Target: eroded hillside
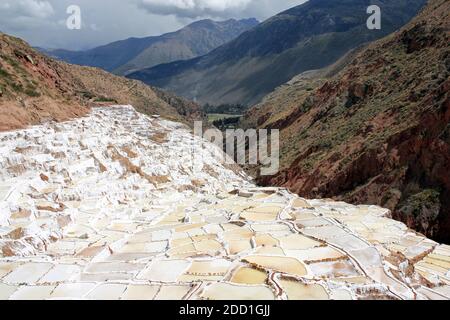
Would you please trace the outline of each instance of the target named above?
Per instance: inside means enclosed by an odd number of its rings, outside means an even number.
[[[146,68],[165,63],[194,58],[208,53],[219,46],[232,40],[242,33],[258,24],[257,19],[252,19],[217,21],[207,19],[194,22],[177,31],[161,35],[141,38],[131,38],[111,43],[85,51],[70,51],[61,49],[51,50],[39,49],[44,53],[66,62],[79,65],[97,67],[118,75],[125,75]]]
[[[199,106],[194,103],[155,90],[139,82],[111,75],[98,69],[75,66],[55,61],[33,50],[22,40],[0,33],[0,130],[5,130],[22,128],[30,124],[35,124],[47,121],[61,121],[85,115],[91,105],[118,103],[133,103],[139,110],[148,114],[159,114],[167,118],[180,121],[188,121],[192,119],[201,119],[202,115]]]
[[[441,0],[431,0],[427,6],[413,21],[400,31],[369,46],[360,52],[336,75],[327,79],[316,78],[312,81],[303,76],[280,88],[247,114],[246,121],[261,127],[282,129],[281,133],[283,170],[277,176],[258,179],[262,184],[284,186],[301,195],[309,197],[334,197],[348,202],[376,204],[393,210],[394,216],[416,230],[436,239],[449,242],[450,228],[450,142],[449,138],[450,100],[450,37],[450,2]]]

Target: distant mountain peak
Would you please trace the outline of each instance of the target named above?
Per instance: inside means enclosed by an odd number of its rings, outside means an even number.
[[[131,103],[142,112],[149,114],[158,114],[165,118],[183,121],[202,118],[202,113],[199,106],[193,103],[135,81],[113,75],[99,69],[66,64],[52,59],[36,51],[21,39],[0,33],[0,131],[19,129],[31,125],[51,121],[62,121],[82,116],[89,112],[89,107],[104,104]]]
[[[255,26],[259,23],[256,19],[252,19],[216,21],[209,19],[202,19],[194,22],[177,31],[161,35],[140,38],[132,37],[85,51],[51,50],[40,50],[55,58],[74,64],[97,67],[121,75],[160,64],[189,59],[206,54],[218,47],[234,39],[241,34]]]
[[[366,25],[367,15],[366,9],[373,2],[369,0],[313,0],[285,11],[257,25],[230,42],[199,58],[157,66],[132,73],[129,77],[160,87],[190,99],[197,98],[200,103],[213,105],[230,104],[252,105],[258,102],[267,94],[296,75],[309,70],[322,68],[335,62],[352,49],[390,34],[405,24],[415,15],[427,0],[381,0],[377,2],[383,9],[382,21],[383,25],[382,30],[369,30]]]

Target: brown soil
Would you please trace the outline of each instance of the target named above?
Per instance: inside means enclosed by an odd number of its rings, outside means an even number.
[[[132,104],[137,110],[150,115],[157,114],[172,120],[187,122],[204,118],[201,108],[196,104],[160,91],[145,85],[141,82],[115,76],[99,69],[71,65],[56,61],[35,51],[25,41],[0,33],[0,131],[19,129],[31,125],[54,121],[63,121],[86,115],[90,107],[99,105]]]

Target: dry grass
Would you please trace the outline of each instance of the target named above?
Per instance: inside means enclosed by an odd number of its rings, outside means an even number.
[[[117,104],[131,104],[139,111],[149,115],[158,114],[165,118],[181,122],[193,119],[199,119],[203,116],[200,106],[196,104],[159,91],[140,82],[116,76],[96,68],[83,67],[55,61],[37,52],[22,40],[11,37],[0,32],[0,131],[5,131],[25,128],[25,127],[50,121],[64,121],[84,116],[89,112],[91,106]]]
[[[206,184],[206,182],[202,180],[196,179],[192,179],[194,180],[191,180],[192,185],[197,188],[200,188],[205,186]]]
[[[177,190],[179,192],[191,191],[196,192],[197,190],[194,186],[190,185],[182,185],[178,187]]]
[[[9,167],[7,170],[10,174],[16,175],[20,175],[26,172],[27,170],[23,164],[17,164],[19,165],[14,165]]]
[[[52,156],[56,159],[64,159],[66,156],[67,155],[63,152],[52,152],[51,155]]]
[[[32,147],[23,147],[25,148],[20,147],[16,147],[14,150],[14,152],[22,154],[25,154],[31,151],[32,149]]]
[[[129,158],[135,158],[139,155],[133,151],[127,146],[123,146],[122,148],[121,146],[121,150],[126,153]]]
[[[161,144],[168,142],[168,132],[166,131],[162,131],[160,132],[156,133],[150,138],[155,142]]]
[[[56,208],[49,206],[36,206],[37,210],[53,212],[56,213],[64,211],[66,208],[64,204],[60,203],[57,208]]]
[[[111,155],[111,159],[114,161],[118,161],[121,165],[126,171],[127,173],[136,174],[140,176],[145,179],[156,187],[160,184],[168,183],[170,180],[169,176],[165,175],[161,176],[153,176],[149,175],[143,171],[141,167],[134,165],[130,160],[130,159],[120,154],[114,146],[108,146],[108,150],[110,151]]]
[[[101,173],[107,172],[107,167],[99,160],[93,155],[95,154],[92,154],[92,156],[96,165],[98,166]]]
[[[205,164],[203,168],[203,171],[209,175],[215,178],[218,178],[219,176],[219,175],[209,164]]]

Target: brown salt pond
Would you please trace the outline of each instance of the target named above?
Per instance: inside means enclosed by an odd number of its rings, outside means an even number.
[[[327,292],[323,286],[316,284],[304,284],[297,281],[284,279],[280,281],[281,285],[287,296],[289,300],[328,300],[329,296]]]
[[[307,275],[307,271],[304,265],[298,260],[294,258],[287,257],[273,256],[258,256],[249,256],[243,259],[249,263],[268,270],[273,270],[281,272],[298,276],[302,276]]]
[[[279,245],[284,249],[295,250],[308,249],[316,247],[319,247],[323,244],[319,242],[299,234],[293,234],[286,237],[282,238],[279,239],[281,244]]]
[[[236,300],[274,300],[274,295],[271,289],[266,286],[261,285],[249,286],[238,285],[227,283],[215,283],[206,287],[200,296],[206,299],[217,300],[226,300],[232,297]]]
[[[265,284],[267,280],[267,273],[250,267],[240,267],[234,274],[231,279],[231,282],[241,284],[255,285],[256,284]]]

